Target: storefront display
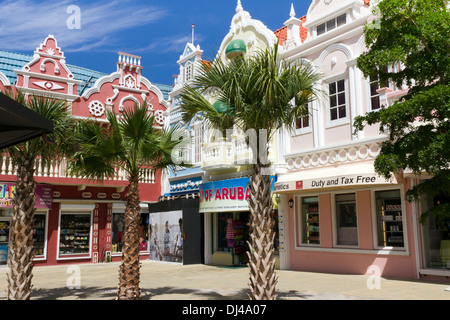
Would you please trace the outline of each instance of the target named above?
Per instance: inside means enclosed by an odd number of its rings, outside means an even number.
[[[33,252],[34,256],[38,258],[45,255],[46,237],[45,233],[46,219],[46,215],[44,214],[35,214],[34,219],[33,242],[34,250]]]
[[[358,244],[357,216],[356,209],[356,199],[354,193],[347,194],[340,194],[335,196],[336,202],[337,226],[337,245],[346,245],[357,246]]]
[[[123,212],[117,213],[113,213],[112,230],[112,236],[111,253],[121,253],[122,251],[123,242],[124,222],[123,222],[125,214]],[[141,216],[141,220],[139,229],[140,249],[141,252],[148,251],[149,249],[148,243],[149,239],[149,214],[144,212]]]
[[[378,233],[378,245],[384,247],[388,246],[395,247],[404,247],[403,222],[402,208],[400,194],[400,190],[390,190],[386,191],[379,191],[375,192],[376,202]]]
[[[238,212],[234,213],[218,213],[217,222],[218,220],[217,236],[216,241],[217,239],[216,251],[229,252],[233,255],[234,264],[245,264],[247,261],[247,257],[245,253],[248,249],[247,241],[249,240],[249,227],[248,229],[249,216],[249,212]]]
[[[81,254],[90,254],[90,244],[91,222],[91,218],[90,214],[69,214],[61,214],[60,239],[60,255]]]
[[[446,219],[444,223],[439,223],[434,215],[430,214],[426,223],[423,227],[423,247],[425,268],[436,269],[441,269],[450,270],[450,219]],[[450,202],[450,196],[438,196],[433,199],[427,198],[423,198],[421,205],[421,211],[425,212],[439,203],[446,203]]]
[[[9,235],[9,226],[10,222],[8,221],[0,221],[0,264],[6,264],[7,262],[8,251]]]
[[[319,210],[318,197],[303,197],[301,200],[301,215],[300,222],[302,225],[302,240],[301,244],[320,244],[320,233]]]

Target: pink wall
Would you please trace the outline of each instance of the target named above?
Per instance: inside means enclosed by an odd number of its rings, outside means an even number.
[[[411,215],[411,205],[407,203],[406,208],[407,230],[408,234],[407,238],[409,254],[395,255],[377,254],[378,250],[374,248],[372,211],[371,206],[371,190],[356,191],[359,238],[359,249],[351,249],[337,248],[333,252],[332,196],[328,193],[319,195],[320,229],[320,237],[321,243],[320,247],[303,247],[299,250],[295,245],[290,245],[290,265],[292,270],[316,272],[369,275],[373,274],[372,266],[376,266],[381,273],[380,276],[410,279],[416,279],[415,255],[413,241],[413,229]],[[289,208],[288,212],[289,232],[289,240],[291,244],[297,244],[295,237],[297,232],[294,217],[294,208]],[[295,195],[289,195],[288,200]]]

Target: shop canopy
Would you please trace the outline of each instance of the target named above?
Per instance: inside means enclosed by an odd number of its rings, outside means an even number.
[[[47,133],[53,133],[53,122],[47,119],[5,95],[0,92],[0,149],[1,149],[41,136]]]

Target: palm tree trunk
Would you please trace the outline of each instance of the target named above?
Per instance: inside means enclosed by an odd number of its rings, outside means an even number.
[[[278,281],[275,272],[275,259],[273,258],[275,233],[273,229],[274,224],[273,217],[273,210],[270,189],[271,186],[270,177],[265,170],[269,165],[262,165],[258,157],[257,163],[253,165],[253,172],[250,187],[249,205],[250,211],[250,241],[248,241],[249,249],[247,253],[249,260],[248,267],[249,265],[250,281],[249,285],[251,292],[250,300],[276,300],[276,285]]]
[[[7,296],[9,300],[29,300],[31,295],[32,288],[31,279],[32,281],[33,257],[33,235],[35,204],[35,188],[36,184],[34,180],[34,158],[28,159],[22,156],[18,161],[17,166],[17,179],[15,185],[13,215],[10,227],[10,238],[8,258],[8,263],[9,271],[7,275],[8,289]]]
[[[119,285],[117,295],[117,300],[140,300],[140,290],[139,286],[140,278],[139,244],[139,228],[141,215],[140,214],[140,202],[138,184],[139,179],[136,177],[131,177],[127,197],[127,202],[124,220],[124,229],[122,255],[122,260],[119,272]]]

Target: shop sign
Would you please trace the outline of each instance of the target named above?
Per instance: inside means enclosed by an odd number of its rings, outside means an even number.
[[[316,179],[312,179],[297,181],[277,182],[274,186],[274,192],[279,192],[301,190],[315,189],[328,188],[338,187],[353,186],[360,186],[378,184],[390,184],[393,183],[373,173],[367,174],[359,174],[340,176],[322,178]]]
[[[46,185],[40,185],[36,185],[35,200],[35,208],[42,209],[51,209],[53,198],[53,190],[52,186]],[[14,204],[13,194],[15,187],[15,183],[0,183],[0,208],[12,208]]]
[[[202,183],[200,186],[200,197],[199,212],[222,212],[245,211],[249,210],[248,205],[249,189],[247,185],[250,180],[247,178],[239,178],[235,179],[224,180]]]

